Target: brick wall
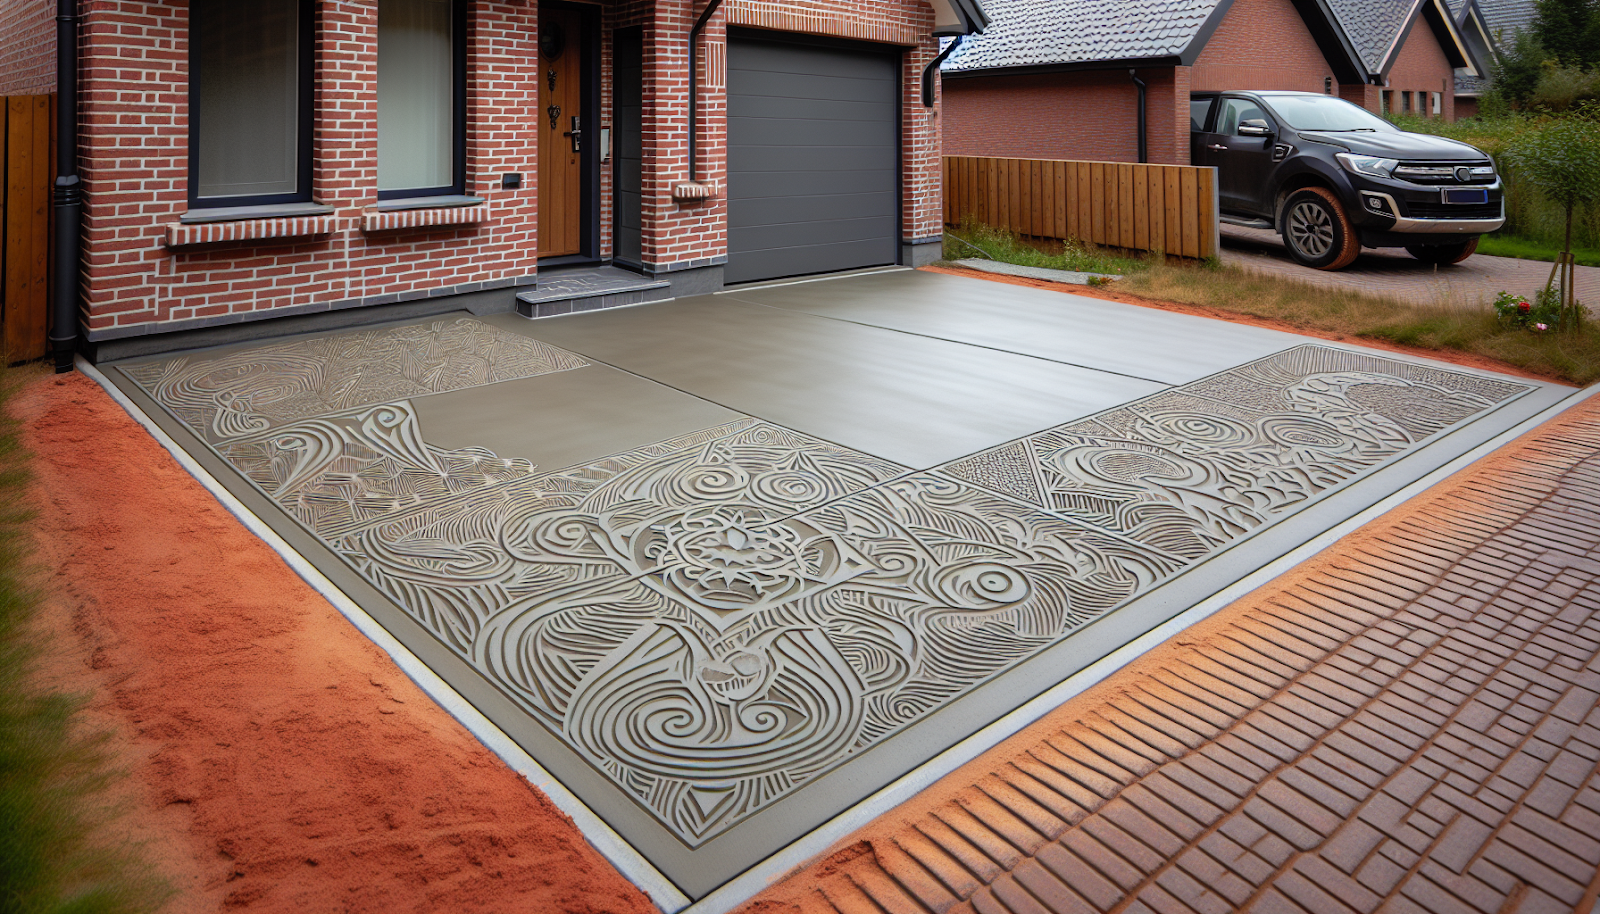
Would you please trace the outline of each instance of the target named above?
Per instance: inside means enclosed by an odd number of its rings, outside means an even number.
[[[1454,70],[1433,30],[1424,17],[1419,17],[1402,46],[1388,75],[1388,84],[1385,91],[1395,92],[1394,98],[1398,100],[1401,92],[1424,93],[1423,98],[1428,99],[1427,93],[1442,92],[1442,116],[1447,120],[1454,120]],[[1401,107],[1396,100],[1396,110]]]
[[[1124,69],[1021,76],[991,76],[954,78],[943,80],[943,147],[946,155],[1137,162],[1137,89]],[[1150,137],[1162,132],[1153,117]],[[1141,76],[1149,83],[1156,70]]]
[[[1303,19],[1289,0],[1236,0],[1193,66],[1193,90],[1289,90],[1323,92],[1325,78],[1331,78],[1332,72]]]
[[[240,226],[173,230],[188,204],[188,45],[186,0],[91,0],[85,3],[84,170],[89,202],[86,214],[86,319],[92,339],[101,340],[247,319],[378,304],[529,282],[537,269],[537,4],[528,0],[475,0],[468,35],[467,192],[489,199],[487,218],[413,228],[416,219],[367,219],[376,198],[376,0],[318,0],[313,197],[336,210],[330,217],[283,222],[318,234],[174,245],[174,240],[241,238]],[[626,0],[602,5],[602,69],[599,128],[611,124],[611,30],[639,24],[645,31],[643,258],[648,267],[665,270],[719,262],[726,257],[726,27],[727,23],[909,46],[905,59],[905,237],[924,238],[939,232],[939,142],[936,116],[919,105],[920,72],[936,51],[931,8],[920,0],[857,0],[729,0],[704,33],[701,48],[700,178],[719,189],[710,200],[679,204],[671,188],[688,178],[686,37],[700,8],[693,0]],[[610,165],[600,174],[601,257],[610,254],[612,205]],[[501,190],[499,178],[507,172],[524,175],[520,190]]]
[[[536,45],[534,6],[515,0],[478,0],[469,27],[468,192],[489,198],[490,218],[485,222],[368,233],[362,229],[362,212],[376,201],[376,0],[320,1],[318,17],[314,198],[336,208],[330,232],[310,238],[272,239],[172,249],[165,246],[169,228],[187,208],[188,56],[186,4],[128,0],[100,0],[86,4],[83,137],[86,186],[87,323],[93,338],[102,339],[254,316],[315,311],[356,303],[423,297],[439,288],[511,283],[535,270],[537,172],[531,96],[504,87],[530,84]],[[500,191],[498,176],[509,171],[526,175],[522,190]]]
[[[55,92],[55,41],[56,29],[54,0],[0,0],[0,96],[16,96],[49,94]]]

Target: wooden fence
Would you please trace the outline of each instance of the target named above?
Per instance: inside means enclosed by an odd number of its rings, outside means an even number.
[[[1219,249],[1216,169],[1209,167],[953,156],[943,159],[945,223],[957,227],[969,220],[1025,235],[1083,242],[1197,258],[1217,257]]]
[[[53,131],[54,96],[5,97],[0,106],[0,234],[0,349],[11,363],[43,357],[47,351],[50,246],[51,240],[51,193],[54,180]]]

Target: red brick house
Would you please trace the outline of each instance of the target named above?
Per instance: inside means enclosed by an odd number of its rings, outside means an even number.
[[[1192,92],[1229,89],[1292,90],[1335,93],[1377,111],[1386,100],[1452,116],[1454,69],[1473,66],[1441,0],[1130,0],[1111,5],[1081,0],[991,0],[984,5],[992,21],[984,33],[963,39],[943,63],[942,123],[945,154],[1141,162],[1140,99],[1145,104],[1143,161],[1170,164],[1189,164],[1189,97]]]
[[[76,78],[76,156],[62,161],[82,179],[80,345],[99,358],[464,309],[480,313],[518,308],[530,316],[720,289],[725,283],[933,258],[938,251],[940,139],[934,113],[921,104],[921,83],[941,35],[964,34],[984,24],[978,0],[545,0],[0,0],[0,93],[48,93]],[[78,62],[57,73],[57,26],[77,29]],[[843,91],[817,76],[843,69],[858,77]],[[846,131],[865,138],[853,152],[838,147]],[[851,124],[828,112],[849,108]]]

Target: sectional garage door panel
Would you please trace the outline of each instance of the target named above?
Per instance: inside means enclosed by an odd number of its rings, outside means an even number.
[[[728,47],[729,283],[894,263],[897,257],[899,162],[899,62],[894,55],[734,37]]]

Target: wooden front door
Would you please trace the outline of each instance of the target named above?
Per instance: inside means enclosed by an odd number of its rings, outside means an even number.
[[[540,12],[539,33],[539,210],[538,257],[553,257],[581,253],[582,207],[582,144],[590,141],[590,132],[582,117],[583,34],[581,13],[568,9],[545,9]]]

